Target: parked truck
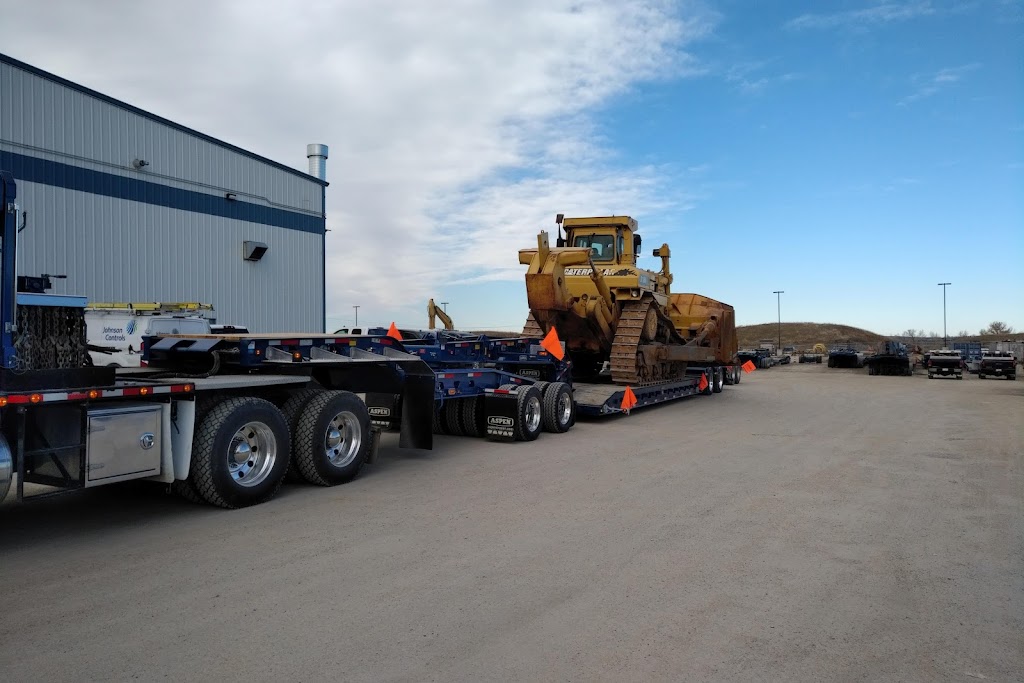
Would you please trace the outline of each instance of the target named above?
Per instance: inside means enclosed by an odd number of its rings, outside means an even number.
[[[889,340],[880,343],[874,352],[863,359],[863,365],[867,366],[869,375],[882,375],[913,376],[913,366],[907,345],[897,341]]]
[[[981,356],[978,368],[978,378],[983,379],[990,377],[1004,377],[1010,380],[1015,380],[1016,376],[1016,360],[1012,354],[1008,352],[994,352]]]
[[[353,339],[326,335],[172,335],[145,338],[148,367],[121,370],[93,365],[88,349],[84,297],[17,291],[17,187],[10,173],[0,171],[0,474],[0,501],[15,483],[18,501],[134,479],[160,481],[188,499],[230,508],[262,503],[276,494],[289,469],[312,484],[331,485],[349,481],[375,454],[379,431],[372,427],[369,408],[357,393],[395,408],[402,447],[431,449],[435,375],[421,359],[408,353],[387,353],[384,339],[378,352],[359,350]]]
[[[140,367],[144,337],[168,334],[208,334],[212,332],[211,320],[207,317],[213,310],[212,305],[195,302],[103,302],[86,304],[85,316],[91,360],[94,364],[115,367]]]
[[[555,248],[551,248],[547,231],[539,232],[536,248],[519,251],[520,264],[527,265],[526,286],[530,312],[522,336],[539,339],[555,329],[564,342],[572,364],[577,400],[586,395],[589,404],[605,406],[628,387],[651,397],[652,403],[666,399],[667,392],[718,393],[724,385],[738,383],[741,373],[737,355],[734,307],[696,293],[676,294],[671,292],[670,251],[666,243],[652,252],[662,262],[660,271],[648,271],[637,266],[642,244],[635,220],[627,216],[568,218],[557,215],[558,236]],[[606,362],[610,367],[611,387],[602,383],[601,371]]]
[[[964,361],[959,351],[946,348],[929,351],[926,357],[925,364],[928,378],[931,379],[937,376],[944,377],[952,377],[962,381],[963,377]]]

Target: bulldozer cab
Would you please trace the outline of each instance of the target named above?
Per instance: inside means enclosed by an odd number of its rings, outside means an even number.
[[[636,221],[628,217],[610,217],[599,219],[573,218],[564,219],[563,226],[566,231],[566,242],[570,247],[590,248],[592,260],[596,263],[635,265],[641,237],[635,233]]]

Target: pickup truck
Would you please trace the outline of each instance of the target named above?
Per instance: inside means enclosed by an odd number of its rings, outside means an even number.
[[[996,353],[998,354],[984,355],[981,358],[978,369],[978,379],[984,379],[988,376],[1001,377],[1005,377],[1010,380],[1015,380],[1016,374],[1016,360],[1010,353]]]
[[[963,369],[964,363],[959,351],[946,349],[931,351],[927,354],[926,367],[929,379],[933,379],[936,375],[948,377],[954,377],[959,380],[963,379]]]

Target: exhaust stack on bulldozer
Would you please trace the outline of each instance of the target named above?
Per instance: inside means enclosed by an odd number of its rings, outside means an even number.
[[[733,364],[737,350],[733,309],[729,305],[695,294],[671,294],[670,251],[666,243],[652,253],[663,261],[659,272],[637,268],[641,244],[636,221],[628,216],[570,218],[556,217],[559,234],[556,248],[550,247],[548,233],[540,232],[536,249],[520,250],[520,263],[528,265],[526,284],[530,313],[522,334],[539,337],[555,327],[574,363],[574,375],[581,380],[596,378],[604,362],[610,363],[613,383],[645,385],[683,377],[688,364]],[[563,226],[567,236],[560,236]]]

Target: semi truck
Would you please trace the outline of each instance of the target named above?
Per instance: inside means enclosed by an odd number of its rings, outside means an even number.
[[[310,483],[327,486],[350,481],[375,454],[379,439],[364,397],[384,397],[396,409],[400,447],[431,449],[435,374],[418,356],[386,350],[386,339],[377,352],[359,349],[353,339],[331,335],[215,335],[147,337],[145,353],[150,366],[124,370],[93,365],[88,349],[85,297],[18,291],[16,270],[18,229],[17,185],[11,174],[0,170],[0,481],[0,501],[14,488],[18,501],[136,479],[161,482],[188,499],[227,508],[258,504],[273,498],[289,470]]]

